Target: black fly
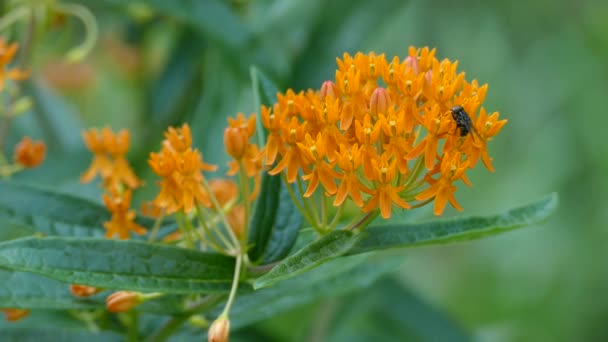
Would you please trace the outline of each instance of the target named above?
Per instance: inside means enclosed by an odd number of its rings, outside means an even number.
[[[466,137],[471,131],[476,136],[481,139],[481,137],[477,131],[470,117],[466,112],[462,106],[458,105],[451,108],[451,113],[457,127],[460,131],[460,137]]]

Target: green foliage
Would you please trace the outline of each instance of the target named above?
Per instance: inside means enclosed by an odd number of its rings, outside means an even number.
[[[350,231],[340,230],[333,231],[304,247],[294,254],[286,258],[277,265],[268,273],[256,279],[253,287],[257,289],[270,286],[282,280],[288,279],[306,271],[316,267],[334,258],[336,258],[348,252],[361,238],[364,234],[356,234]]]
[[[457,218],[453,219],[432,221],[424,223],[410,223],[394,224],[372,225],[366,228],[366,234],[361,240],[349,253],[353,254],[382,249],[410,247],[424,245],[448,243],[458,241],[476,239],[501,233],[539,223],[545,220],[557,209],[558,201],[558,194],[552,194],[531,204],[511,209],[497,215],[481,217]]]
[[[89,238],[67,238],[50,237],[46,238],[26,238],[0,243],[0,267],[39,274],[68,283],[89,285],[98,287],[155,292],[182,293],[210,293],[226,291],[230,286],[232,278],[234,260],[228,257],[179,248],[133,241],[123,241]]]
[[[263,175],[261,190],[255,206],[254,212],[251,219],[249,237],[249,243],[252,247],[248,252],[249,256],[252,261],[260,261],[265,264],[279,260],[287,255],[297,239],[299,229],[302,223],[302,217],[292,201],[288,191],[286,187],[292,185],[285,185],[281,180],[280,175],[275,176]]]

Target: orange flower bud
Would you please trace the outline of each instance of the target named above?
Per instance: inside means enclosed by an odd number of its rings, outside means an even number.
[[[70,287],[70,291],[74,296],[79,297],[87,297],[92,296],[98,293],[103,291],[103,289],[90,286],[74,284],[73,283]]]
[[[323,101],[328,95],[330,99],[334,99],[338,96],[339,92],[337,87],[335,83],[331,81],[325,81],[322,85],[320,92],[320,96]]]
[[[237,184],[233,181],[229,179],[213,179],[209,181],[209,186],[213,194],[221,207],[225,206],[229,202],[234,199],[238,196],[238,188]]]
[[[232,230],[239,239],[245,234],[245,220],[247,219],[245,216],[245,209],[243,205],[236,205],[227,215],[227,219],[229,223]]]
[[[26,317],[30,314],[30,310],[13,308],[9,308],[5,309],[2,309],[5,315],[7,321],[14,322],[22,319]]]
[[[230,325],[230,321],[224,316],[220,316],[213,322],[208,332],[208,342],[229,342]]]
[[[231,127],[227,127],[224,132],[224,143],[227,151],[230,156],[237,160],[241,159],[245,153],[249,138],[246,131],[240,128]]]
[[[39,166],[45,158],[46,148],[45,144],[41,141],[35,142],[30,138],[26,136],[15,146],[14,155],[14,160],[19,164],[27,168],[33,168]]]
[[[388,93],[385,88],[379,87],[374,90],[371,96],[370,103],[370,111],[373,117],[378,117],[378,114],[386,114],[387,110],[391,104],[391,101]]]
[[[106,302],[106,306],[108,311],[117,313],[118,312],[126,312],[130,310],[134,307],[143,302],[142,294],[137,292],[125,291],[119,291],[114,293],[107,297]]]
[[[405,59],[405,63],[414,73],[416,75],[420,73],[420,63],[417,57],[416,56],[412,56],[410,55]]]

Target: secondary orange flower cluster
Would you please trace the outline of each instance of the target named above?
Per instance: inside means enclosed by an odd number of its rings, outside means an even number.
[[[211,207],[212,203],[208,194],[203,185],[203,176],[202,171],[216,171],[216,166],[205,163],[201,153],[196,149],[192,149],[192,140],[190,127],[185,123],[181,128],[170,127],[165,134],[165,139],[162,143],[161,151],[157,153],[151,153],[148,163],[154,172],[163,179],[159,182],[160,192],[154,200],[153,205],[162,209],[165,214],[172,214],[179,211],[187,213],[192,211],[198,203],[206,207]]]
[[[7,44],[4,39],[0,38],[0,91],[3,91],[7,80],[19,81],[25,79],[30,74],[17,68],[9,68],[8,66],[14,58],[18,49],[18,43]]]
[[[337,59],[338,67],[334,81],[326,81],[320,89],[296,93],[290,89],[284,94],[279,93],[277,103],[270,108],[261,107],[262,122],[269,132],[265,149],[266,165],[273,165],[270,174],[285,172],[288,183],[297,182],[299,172],[309,184],[304,196],[311,197],[321,183],[324,194],[334,197],[333,205],[340,207],[348,197],[366,213],[379,208],[384,219],[390,217],[393,204],[405,209],[423,205],[434,199],[434,214],[441,215],[448,200],[455,208],[460,209],[453,194],[457,190],[453,183],[460,179],[469,184],[464,171],[475,166],[479,159],[493,172],[486,142],[501,130],[507,120],[498,120],[498,112],[488,114],[482,106],[488,85],[480,86],[476,80],[466,81],[462,72],[457,72],[457,63],[446,59],[439,61],[435,56],[435,49],[410,47],[408,56],[403,60],[396,57],[389,61],[382,55],[358,53],[353,57],[345,53],[342,59]],[[462,106],[472,121],[471,132],[462,136],[451,110],[455,106]]]
[[[110,128],[106,127],[101,130],[93,129],[83,132],[83,136],[86,146],[94,155],[90,166],[81,177],[81,182],[86,183],[91,181],[99,175],[102,180],[102,185],[105,191],[103,198],[104,203],[112,215],[111,220],[104,223],[107,238],[111,238],[116,235],[121,239],[129,239],[129,233],[144,234],[147,230],[134,222],[135,216],[135,211],[130,209],[132,190],[140,186],[142,182],[135,174],[131,168],[126,157],[129,147],[130,138],[129,133],[126,129],[115,134]]]

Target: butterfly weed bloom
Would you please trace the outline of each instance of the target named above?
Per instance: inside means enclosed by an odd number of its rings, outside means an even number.
[[[101,131],[94,128],[82,133],[83,138],[87,147],[93,154],[93,159],[90,166],[81,176],[81,182],[86,183],[91,181],[99,175],[101,177],[103,186],[107,191],[111,191],[124,188],[135,189],[141,185],[142,181],[135,175],[126,158],[130,142],[130,136],[128,131],[124,129],[115,134],[109,127],[104,127]]]
[[[262,123],[269,132],[264,150],[266,164],[271,175],[282,174],[288,183],[297,183],[302,190],[303,214],[321,232],[331,228],[326,219],[318,219],[327,213],[326,200],[314,201],[315,197],[333,198],[333,206],[338,207],[334,221],[338,218],[341,208],[349,198],[366,215],[380,214],[385,219],[390,217],[394,208],[411,209],[434,202],[434,215],[441,215],[448,202],[457,209],[461,210],[454,196],[457,180],[470,185],[465,173],[481,160],[490,171],[494,171],[487,149],[487,142],[501,131],[507,120],[500,120],[497,112],[487,112],[483,105],[488,85],[481,85],[475,80],[467,81],[463,72],[458,72],[458,62],[437,59],[435,49],[410,47],[406,58],[393,57],[390,61],[383,55],[357,53],[354,57],[345,53],[342,58],[337,58],[337,67],[334,80],[325,81],[319,90],[311,89],[297,93],[290,89],[277,95],[278,99],[274,106],[261,108]],[[462,131],[463,122],[457,122],[451,111],[459,105],[470,120],[466,133]]]
[[[132,232],[139,235],[142,235],[146,233],[146,228],[134,222],[136,214],[135,211],[130,209],[131,197],[131,190],[126,190],[122,192],[115,191],[112,195],[104,194],[103,198],[104,203],[112,215],[110,221],[104,222],[104,227],[106,230],[106,237],[111,238],[116,235],[122,240],[129,239],[129,233]]]

